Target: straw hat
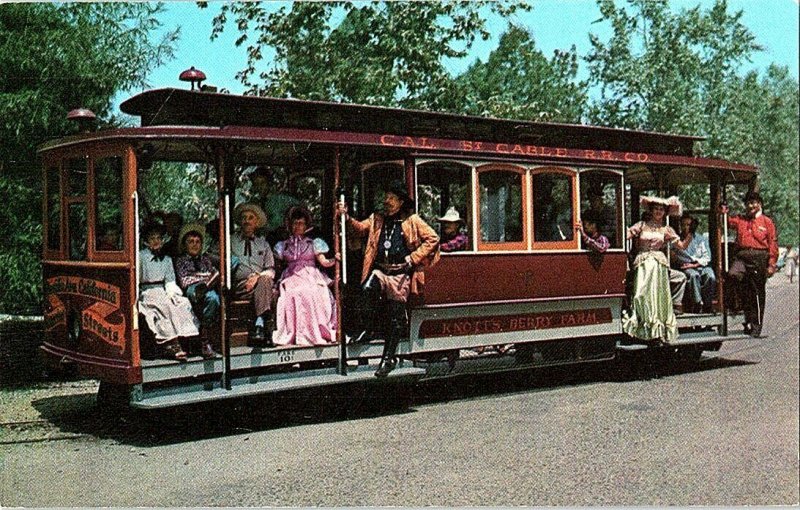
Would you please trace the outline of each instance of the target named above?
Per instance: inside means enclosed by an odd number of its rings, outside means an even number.
[[[234,218],[237,225],[241,220],[241,216],[244,211],[249,211],[256,215],[258,222],[256,228],[261,228],[267,223],[267,219],[266,215],[261,207],[254,203],[241,203],[237,205],[234,211]]]
[[[203,246],[203,250],[205,252],[207,235],[206,231],[205,226],[199,223],[188,223],[182,227],[180,231],[178,236],[180,252],[185,254],[184,243],[184,239],[187,234],[191,233],[195,233],[201,237],[201,243]]]
[[[672,216],[680,216],[682,213],[682,204],[677,196],[672,196],[668,198],[664,198],[652,196],[640,196],[640,204],[644,207],[649,208],[653,204],[659,204],[664,205],[667,211],[667,215]]]
[[[455,207],[450,207],[446,212],[444,216],[436,218],[440,222],[464,223],[464,220],[460,216],[459,212],[457,211]]]

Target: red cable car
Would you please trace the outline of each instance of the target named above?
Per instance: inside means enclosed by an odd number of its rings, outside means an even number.
[[[121,394],[132,407],[154,408],[298,388],[374,379],[372,366],[382,353],[382,341],[356,345],[346,342],[359,327],[359,293],[364,246],[344,232],[334,210],[343,195],[354,218],[363,219],[379,208],[381,187],[390,180],[402,180],[420,216],[432,226],[448,214],[459,219],[466,241],[459,251],[442,252],[439,262],[425,271],[424,289],[408,303],[408,332],[399,347],[400,365],[385,381],[396,382],[482,370],[498,370],[611,360],[622,350],[648,349],[649,344],[625,336],[622,327],[629,259],[624,227],[639,218],[639,195],[647,192],[681,194],[685,186],[701,187],[704,203],[690,206],[707,231],[719,284],[712,312],[678,316],[679,339],[667,349],[697,357],[727,341],[747,337],[728,325],[739,322],[725,305],[724,277],[727,249],[718,207],[731,186],[755,186],[757,167],[694,156],[695,137],[585,126],[487,118],[347,104],[240,96],[196,90],[159,89],[142,93],[121,104],[122,112],[142,118],[140,127],[88,132],[47,143],[40,149],[44,170],[44,275],[46,340],[41,350],[54,365],[76,365],[81,375],[101,380],[101,396]],[[342,259],[330,273],[340,317],[334,344],[266,348],[252,345],[248,338],[252,309],[233,295],[230,244],[234,206],[255,196],[247,181],[254,169],[267,167],[282,177],[285,192],[300,199],[313,214],[315,231]],[[150,356],[152,337],[139,313],[140,228],[149,215],[178,203],[185,222],[222,218],[212,236],[220,239],[212,253],[220,262],[221,315],[211,343],[222,356],[209,360],[193,355],[186,363]],[[573,227],[588,209],[603,210],[602,231],[611,245],[602,256],[591,256]],[[192,180],[194,188],[159,189],[157,176],[166,175],[178,183]],[[203,186],[206,194],[179,197],[181,192]]]

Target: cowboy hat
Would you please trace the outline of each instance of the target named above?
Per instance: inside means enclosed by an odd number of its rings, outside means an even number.
[[[198,235],[201,239],[201,243],[205,249],[207,236],[205,226],[199,223],[188,223],[182,227],[179,233],[178,239],[181,253],[185,253],[184,244],[184,239],[186,235],[192,233]]]
[[[440,222],[464,223],[464,220],[460,216],[459,212],[457,211],[455,207],[449,207],[444,216],[436,218]]]
[[[245,202],[237,205],[234,211],[234,218],[237,225],[241,220],[241,216],[244,211],[249,211],[256,215],[258,222],[256,228],[261,228],[267,223],[267,219],[266,215],[261,207],[254,203],[249,203]]]
[[[406,210],[411,210],[415,208],[414,201],[410,196],[404,183],[399,180],[394,180],[385,185],[382,189],[385,193],[391,193],[398,197],[403,203],[401,209]]]
[[[680,216],[682,213],[682,204],[677,196],[672,196],[668,198],[664,198],[653,196],[648,196],[644,195],[640,197],[640,204],[644,207],[648,208],[653,204],[659,204],[665,207],[669,216]]]

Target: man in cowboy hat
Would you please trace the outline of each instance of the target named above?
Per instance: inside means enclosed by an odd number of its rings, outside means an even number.
[[[455,207],[450,207],[446,212],[444,216],[437,218],[442,227],[442,231],[440,249],[443,252],[447,252],[462,251],[468,249],[468,236],[460,229],[464,222],[459,213]]]
[[[201,320],[201,356],[206,359],[211,359],[216,357],[209,338],[209,329],[219,321],[220,297],[216,290],[219,279],[219,274],[210,257],[203,253],[204,242],[206,235],[204,226],[197,223],[189,223],[182,227],[178,236],[182,253],[175,261],[176,281],[190,301],[194,312]]]
[[[234,217],[241,230],[231,237],[231,255],[238,257],[238,265],[234,272],[237,298],[244,298],[253,301],[256,319],[250,333],[250,339],[257,342],[264,342],[264,346],[272,346],[272,337],[273,324],[271,306],[275,273],[272,249],[264,237],[256,235],[256,230],[264,226],[267,220],[264,212],[258,205],[251,203],[241,203],[235,208]]]
[[[410,294],[418,294],[424,281],[423,267],[435,264],[439,257],[439,235],[414,212],[414,203],[401,182],[395,181],[384,188],[385,192],[383,213],[375,213],[362,222],[347,216],[347,224],[356,236],[367,238],[362,271],[362,285],[364,304],[368,314],[365,330],[354,342],[367,342],[371,340],[375,324],[377,304],[381,297],[387,300],[390,325],[379,367],[375,375],[383,378],[396,367],[396,353],[400,337],[406,333],[406,303]],[[347,206],[340,202],[337,213],[347,215]]]
[[[739,293],[745,311],[745,332],[754,337],[761,336],[764,312],[766,279],[776,273],[778,250],[776,229],[772,220],[763,213],[763,202],[759,192],[751,191],[744,196],[745,215],[728,216],[728,226],[737,230],[736,245],[738,249],[728,274],[738,283]],[[723,214],[728,213],[728,206],[723,204],[720,209]]]

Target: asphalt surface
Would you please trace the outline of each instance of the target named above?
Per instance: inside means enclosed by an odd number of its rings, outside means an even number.
[[[18,424],[0,427],[0,505],[5,506],[490,506],[597,505],[798,505],[798,421],[798,285],[777,274],[768,285],[767,339],[729,343],[695,363],[647,364],[644,360],[489,376],[471,376],[423,384],[411,393],[355,385],[336,392],[300,393],[277,399],[261,398],[176,411],[103,414],[95,408],[91,385],[76,385],[73,392],[16,391],[30,401],[31,417],[17,410]]]

